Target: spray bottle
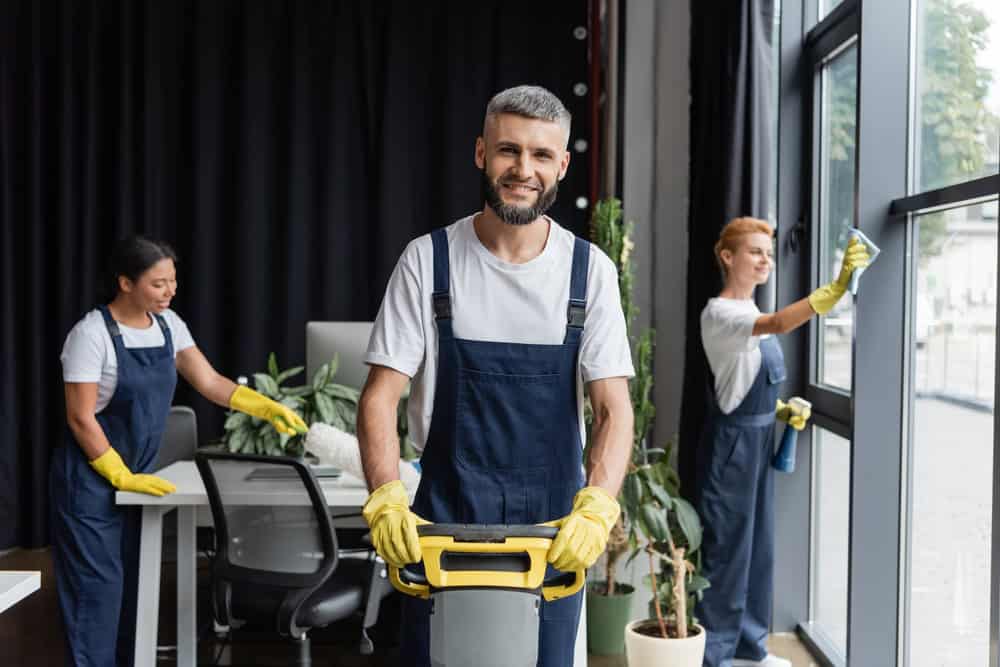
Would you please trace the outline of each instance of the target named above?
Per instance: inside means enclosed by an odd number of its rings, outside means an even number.
[[[778,450],[772,459],[772,466],[779,471],[789,473],[794,472],[798,431],[787,423]],[[793,397],[788,401],[787,405],[793,414],[798,416],[811,414],[811,403],[799,397]]]

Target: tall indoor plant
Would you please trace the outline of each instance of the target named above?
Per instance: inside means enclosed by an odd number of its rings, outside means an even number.
[[[632,330],[637,309],[632,301],[633,280],[631,259],[633,223],[623,223],[621,203],[618,199],[610,198],[596,203],[591,221],[591,239],[615,264],[618,274],[620,296],[630,342],[634,350],[635,376],[628,382],[634,415],[633,444],[628,476],[657,452],[645,448],[655,411],[650,396],[652,385],[652,357],[654,330],[646,328],[637,338]],[[629,618],[634,590],[632,586],[617,580],[617,566],[629,550],[628,527],[632,522],[624,505],[621,517],[611,531],[605,556],[603,578],[588,585],[588,650],[595,654],[621,654],[624,650],[623,630]],[[588,409],[587,416],[589,435],[592,417]]]

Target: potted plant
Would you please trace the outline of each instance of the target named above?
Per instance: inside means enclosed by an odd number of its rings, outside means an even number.
[[[669,465],[672,443],[656,462],[641,465],[627,475],[622,489],[623,511],[633,518],[629,528],[628,541],[632,548],[632,558],[644,553],[649,562],[649,573],[645,578],[652,596],[650,603],[650,618],[631,622],[625,628],[625,651],[630,667],[642,667],[646,665],[671,665],[675,667],[700,667],[705,653],[705,629],[698,624],[694,614],[694,606],[710,583],[700,574],[701,522],[693,506],[680,496],[676,471]]]
[[[670,462],[673,446],[672,442],[663,453],[656,453],[656,461],[639,465],[626,476],[622,491],[623,511],[633,518],[629,526],[628,542],[632,547],[631,559],[645,553],[649,564],[649,574],[644,578],[652,595],[649,618],[631,622],[625,628],[625,647],[628,663],[631,667],[667,664],[677,667],[701,667],[705,646],[705,631],[694,616],[694,606],[710,583],[700,574],[701,522],[694,507],[679,495],[679,479]]]
[[[305,368],[297,366],[283,371],[279,369],[274,352],[268,356],[267,373],[253,373],[254,388],[264,395],[296,411],[308,425],[317,422],[325,423],[350,433],[355,433],[360,389],[332,382],[339,364],[338,355],[316,370],[310,383],[297,386],[285,386],[286,382],[300,374]],[[224,424],[223,444],[229,451],[265,455],[281,455],[304,456],[303,436],[279,434],[269,422],[237,411],[230,411]],[[406,396],[400,402],[397,426],[405,457],[407,441]]]
[[[632,298],[633,282],[631,259],[633,223],[623,223],[621,201],[611,198],[596,203],[591,221],[591,240],[613,260],[618,272],[620,296],[630,342],[634,345],[635,376],[628,382],[634,415],[633,447],[629,474],[649,459],[646,443],[655,412],[650,396],[652,385],[652,355],[654,331],[646,328],[637,338],[633,335],[632,326],[637,311]],[[590,582],[587,591],[587,618],[588,652],[598,655],[615,655],[624,653],[624,628],[630,618],[634,588],[617,580],[617,567],[629,550],[628,535],[632,520],[623,504],[621,517],[612,529],[606,551],[602,579]],[[588,438],[592,419],[588,402],[586,416]]]

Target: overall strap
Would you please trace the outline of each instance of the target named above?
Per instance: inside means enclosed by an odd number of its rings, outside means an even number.
[[[590,246],[589,241],[576,236],[572,261],[570,292],[567,314],[567,326],[564,344],[577,344],[581,341],[585,319],[587,300],[587,288]]]
[[[110,313],[110,311],[106,305],[101,305],[97,307],[101,313],[110,336],[111,336],[113,342],[115,341],[115,337],[121,337],[121,332],[117,322],[113,318]]]
[[[169,334],[169,328],[163,316],[155,313],[153,315],[165,337]]]
[[[172,354],[174,347],[171,332],[164,317],[159,314],[153,314],[161,329],[164,339],[164,344]]]
[[[447,233],[445,228],[440,228],[430,232],[433,244],[433,280],[432,303],[434,315],[437,323],[439,340],[451,339],[453,335],[452,328],[452,317],[450,293],[450,274]]]

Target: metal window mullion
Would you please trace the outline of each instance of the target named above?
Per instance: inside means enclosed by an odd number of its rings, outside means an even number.
[[[991,521],[991,543],[989,639],[989,667],[1000,667],[1000,483],[1000,419],[997,392],[994,392],[994,419],[992,516]],[[1000,377],[1000,336],[995,336],[995,351],[994,384]],[[997,294],[1000,294],[1000,244],[998,244],[997,271]],[[998,306],[995,321],[995,331],[1000,331],[1000,306]]]
[[[884,249],[881,258],[866,271],[856,302],[854,322],[855,339],[866,343],[855,348],[853,359],[850,537],[847,658],[854,665],[896,665],[898,660],[900,496],[900,470],[902,463],[903,350],[905,229],[888,216],[888,202],[906,193],[907,153],[907,116],[909,38],[904,27],[908,25],[909,3],[862,0],[859,5],[858,95],[855,224]],[[902,32],[905,38],[898,40],[885,37]]]
[[[810,286],[818,284],[819,275],[819,264],[822,215],[821,186],[823,176],[822,127],[823,75],[822,69],[811,68],[811,79],[809,89],[811,93],[809,101],[811,119],[810,156],[810,168],[811,180],[809,188],[809,218],[806,222],[810,241],[809,265],[807,273]],[[812,317],[809,322],[808,375],[809,389],[818,384],[819,328],[819,317]]]
[[[822,416],[840,423],[849,425],[851,421],[850,397],[848,393],[826,387],[822,385],[811,384],[807,389],[805,398],[812,404],[813,415]]]
[[[805,38],[805,48],[810,57],[818,61],[825,58],[836,49],[852,35],[858,33],[859,19],[859,0],[844,0],[808,32]]]
[[[815,426],[832,433],[842,438],[849,443],[852,435],[850,422],[841,421],[822,413],[814,413],[810,419]]]
[[[1000,193],[1000,174],[992,174],[975,179],[920,193],[895,199],[891,202],[889,213],[894,216],[901,216],[911,213],[926,213],[934,211],[973,203],[978,200],[988,200]]]
[[[809,145],[808,103],[812,72],[803,57],[803,38],[809,25],[808,8],[799,3],[785,3],[781,7],[780,40],[780,76],[777,187],[778,259],[781,264],[780,275],[776,283],[778,304],[787,304],[798,300],[810,283],[803,260],[808,260],[808,240],[804,236],[794,249],[789,242],[801,222],[808,225]],[[781,475],[775,480],[776,511],[775,532],[775,569],[783,574],[775,580],[771,627],[777,632],[791,631],[809,616],[810,553],[805,542],[810,526],[810,476],[812,449],[809,434],[804,431],[799,437],[799,474]],[[808,330],[801,329],[781,337],[788,367],[788,378],[783,389],[789,393],[804,394],[808,382]]]
[[[915,394],[915,357],[912,344],[914,302],[913,297],[916,284],[916,265],[919,259],[919,230],[912,215],[907,215],[907,221],[905,245],[910,251],[906,256],[904,295],[905,301],[904,308],[906,327],[904,334],[904,374],[903,431],[901,435],[902,451],[900,474],[900,500],[901,516],[900,523],[899,590],[897,650],[900,657],[898,663],[905,666],[910,665],[909,634],[911,611],[909,592],[912,588],[912,546],[909,537],[912,533],[913,463],[914,457],[912,436],[914,420],[913,398]]]
[[[798,625],[797,634],[800,640],[808,649],[811,655],[824,667],[846,667],[847,661],[837,648],[834,642],[825,632],[819,624],[811,622]]]

